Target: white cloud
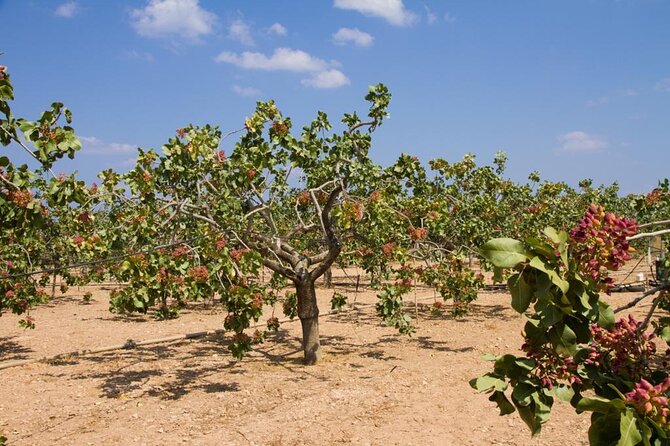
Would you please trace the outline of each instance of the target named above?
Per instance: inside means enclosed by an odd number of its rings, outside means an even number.
[[[308,53],[301,50],[295,50],[288,48],[277,48],[270,57],[262,53],[245,51],[240,54],[225,51],[216,56],[214,60],[220,63],[228,63],[244,69],[270,71],[282,71],[311,73],[310,77],[302,80],[302,84],[308,86],[316,88],[335,88],[350,84],[350,80],[340,71],[334,68],[340,64],[335,61],[327,62],[322,59],[314,57]]]
[[[597,136],[590,135],[582,131],[574,131],[558,136],[557,139],[559,146],[556,151],[567,153],[590,152],[596,152],[608,147],[608,143],[603,139]]]
[[[75,1],[69,1],[62,4],[57,7],[55,11],[55,14],[60,17],[67,18],[71,18],[74,16],[78,9],[77,5]]]
[[[253,97],[257,97],[261,94],[260,90],[253,87],[242,87],[238,85],[233,85],[232,90],[232,91],[241,96]]]
[[[661,80],[657,82],[655,86],[655,90],[660,91],[666,92],[670,92],[670,77]]]
[[[300,72],[321,71],[328,68],[328,63],[322,59],[316,58],[301,50],[293,50],[289,48],[277,48],[270,57],[258,52],[250,52],[246,51],[240,54],[229,52],[223,52],[216,56],[215,61],[229,63],[245,69],[253,69],[269,71],[287,71]]]
[[[592,99],[586,102],[586,106],[591,108],[592,107],[597,107],[597,106],[605,104],[609,102],[609,98],[607,96],[603,96],[595,99]]]
[[[137,146],[132,144],[116,143],[115,142],[109,143],[101,140],[96,137],[79,136],[79,139],[82,144],[82,154],[99,154],[109,155],[130,153],[136,150]]]
[[[268,33],[270,34],[274,34],[278,36],[283,36],[287,35],[287,30],[284,26],[279,23],[275,23],[268,28]]]
[[[356,28],[340,28],[337,32],[333,34],[333,41],[337,44],[343,45],[349,43],[353,43],[358,46],[363,47],[368,47],[372,45],[374,39],[371,35]]]
[[[216,15],[201,8],[198,0],[150,0],[147,6],[141,9],[133,9],[130,13],[133,26],[139,34],[146,37],[163,38],[178,37],[195,42],[202,36],[212,33],[217,20]]]
[[[244,45],[249,46],[254,46],[255,42],[251,35],[251,29],[243,20],[239,19],[233,22],[230,26],[228,36],[232,39],[238,41]]]
[[[380,17],[386,20],[391,24],[397,26],[409,26],[415,24],[418,20],[418,16],[414,13],[406,9],[402,0],[368,0],[364,1],[358,0],[334,0],[334,6],[337,8],[356,11],[368,16]]]
[[[444,16],[444,18],[445,22],[449,23],[453,23],[456,22],[456,17],[454,16],[449,13],[445,13]]]
[[[331,89],[350,84],[350,81],[341,71],[334,69],[323,71],[321,71],[309,78],[301,81],[302,84],[308,86],[321,89]]]

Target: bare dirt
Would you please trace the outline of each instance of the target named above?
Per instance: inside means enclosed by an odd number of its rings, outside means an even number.
[[[8,437],[8,445],[304,445],[358,444],[390,445],[586,445],[589,415],[576,415],[567,404],[556,402],[551,419],[539,437],[533,438],[517,415],[499,417],[495,405],[469,387],[468,380],[488,371],[491,364],[481,359],[482,354],[518,352],[523,319],[511,310],[506,293],[482,293],[469,315],[457,321],[447,315],[432,315],[428,310],[433,291],[418,291],[416,298],[418,331],[410,338],[398,335],[393,328],[384,326],[374,312],[374,292],[353,293],[353,289],[337,288],[357,303],[339,314],[321,315],[322,360],[317,366],[302,366],[299,322],[287,322],[243,361],[234,361],[227,350],[227,335],[218,335],[29,364],[0,370],[0,433]],[[32,312],[38,328],[25,331],[17,327],[17,318],[9,314],[0,318],[0,366],[7,362],[106,346],[220,328],[226,312],[220,306],[195,304],[183,310],[178,319],[160,322],[148,316],[119,316],[108,313],[108,289],[77,287]],[[626,302],[637,294],[621,293],[608,298],[616,305]],[[321,308],[327,310],[332,290],[320,289]],[[82,295],[93,290],[93,302],[84,304]]]

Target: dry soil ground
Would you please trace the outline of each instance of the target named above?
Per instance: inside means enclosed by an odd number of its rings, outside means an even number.
[[[483,293],[467,317],[457,320],[445,315],[431,315],[427,307],[432,291],[418,292],[418,331],[411,337],[404,337],[382,324],[373,312],[374,292],[357,293],[355,307],[338,314],[322,316],[321,327],[323,359],[317,366],[302,366],[298,322],[287,322],[243,361],[234,361],[228,353],[225,336],[220,335],[29,364],[0,370],[0,432],[9,437],[8,445],[251,445],[319,445],[342,444],[408,445],[587,445],[588,415],[576,415],[564,404],[557,403],[550,422],[539,437],[533,438],[517,415],[500,417],[492,403],[469,387],[468,380],[487,371],[491,364],[481,360],[482,353],[518,352],[523,319],[511,310],[506,293]],[[17,327],[17,319],[9,314],[0,318],[0,363],[79,350],[217,328],[221,326],[225,311],[219,306],[193,305],[184,310],[177,320],[157,322],[149,316],[121,317],[108,313],[107,290],[96,288],[75,289],[32,312],[38,328],[25,331]],[[321,289],[318,294],[326,310],[332,290]],[[611,297],[616,305],[631,299],[635,294],[618,294]],[[83,303],[82,296],[86,290],[94,290],[91,304]]]

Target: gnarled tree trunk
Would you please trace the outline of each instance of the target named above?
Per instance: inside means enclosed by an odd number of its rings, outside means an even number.
[[[320,344],[318,318],[319,314],[315,288],[315,280],[308,275],[306,275],[295,283],[297,295],[298,311],[298,316],[301,322],[302,327],[303,339],[304,361],[306,365],[313,365],[317,363],[320,358]]]

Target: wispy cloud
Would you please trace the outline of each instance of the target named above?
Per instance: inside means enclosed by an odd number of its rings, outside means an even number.
[[[232,91],[241,96],[251,97],[255,97],[259,96],[262,92],[258,89],[253,87],[242,87],[238,85],[233,85],[232,90]]]
[[[69,1],[59,5],[54,12],[57,16],[65,18],[71,18],[77,13],[78,9],[77,3],[74,1]]]
[[[338,63],[317,58],[304,51],[287,48],[278,48],[269,56],[259,52],[252,52],[246,51],[239,54],[232,52],[225,51],[216,56],[214,60],[220,63],[228,63],[244,69],[268,71],[282,71],[311,73],[310,78],[302,80],[303,85],[319,88],[334,88],[349,84],[349,79],[340,71],[334,68]]]
[[[438,20],[438,15],[433,12],[427,5],[424,5],[425,12],[426,16],[426,20],[429,25],[434,25]]]
[[[590,108],[596,107],[602,105],[603,105],[609,102],[609,98],[607,96],[603,96],[598,98],[589,100],[586,102],[586,106]]]
[[[332,38],[335,43],[340,45],[344,45],[350,43],[354,44],[361,47],[368,47],[372,45],[374,39],[373,36],[356,28],[340,28],[337,32],[333,34]]]
[[[632,97],[637,96],[638,93],[637,90],[630,88],[626,88],[628,89],[621,89],[617,91],[617,94],[622,97]]]
[[[228,33],[228,37],[241,43],[246,46],[254,46],[255,42],[251,34],[251,29],[248,24],[241,19],[236,19],[231,25]]]
[[[370,0],[366,1],[356,0],[334,0],[334,6],[341,9],[357,11],[367,16],[379,17],[384,19],[391,24],[397,26],[410,26],[414,24],[418,21],[418,16],[413,12],[406,9],[402,0]]]
[[[444,18],[445,22],[449,23],[453,23],[456,22],[456,17],[454,16],[449,13],[445,13],[444,16]]]
[[[665,92],[670,92],[670,77],[668,77],[658,81],[655,85],[655,90]]]
[[[79,136],[79,139],[82,144],[82,154],[97,155],[113,155],[132,153],[137,147],[136,145],[123,143],[109,142],[104,141],[94,136]]]
[[[130,13],[132,25],[141,36],[156,38],[180,38],[192,42],[198,42],[201,37],[212,33],[217,20],[216,15],[201,8],[198,0],[151,0],[143,9],[133,9]]]
[[[153,63],[155,60],[154,56],[148,52],[141,52],[134,50],[128,50],[123,52],[123,56],[127,59],[132,60],[137,60],[149,63]]]
[[[605,140],[598,136],[592,135],[582,131],[575,131],[566,133],[557,137],[558,146],[556,151],[562,153],[580,153],[597,152],[607,148],[609,144]]]
[[[282,24],[278,23],[275,23],[269,27],[268,30],[268,34],[273,34],[279,36],[283,36],[287,35],[287,29]]]

